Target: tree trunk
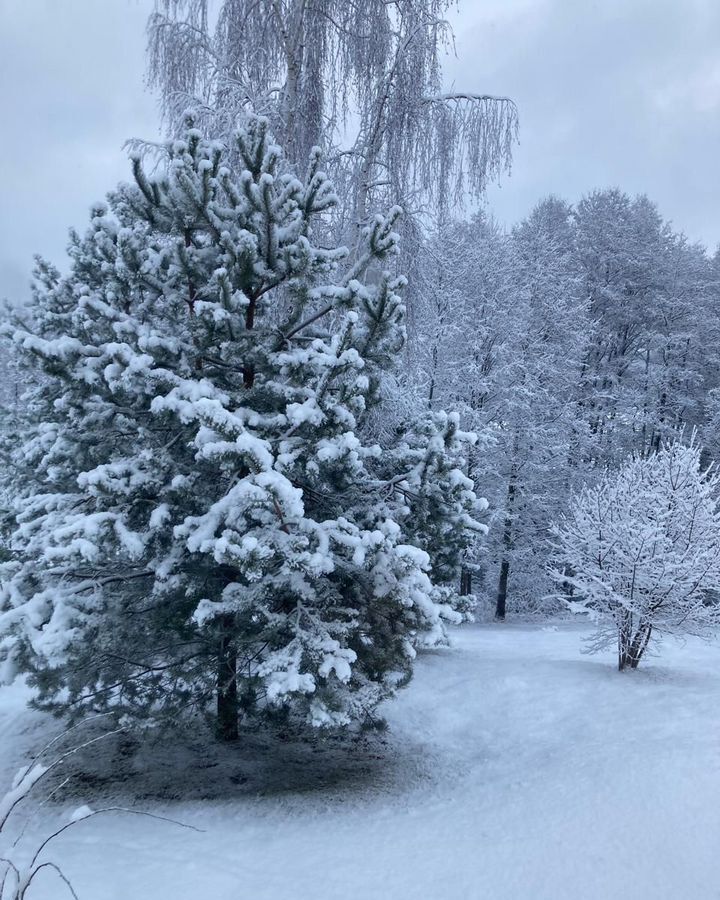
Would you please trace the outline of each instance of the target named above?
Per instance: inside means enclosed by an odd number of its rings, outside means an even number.
[[[618,670],[622,671],[626,668],[636,669],[648,645],[652,632],[652,624],[645,619],[641,619],[633,634],[632,617],[627,613],[625,620],[618,625]]]
[[[510,564],[509,553],[512,548],[512,513],[515,497],[515,472],[514,467],[511,471],[508,489],[507,503],[503,529],[503,555],[501,563],[496,600],[496,619],[505,620],[507,591]]]
[[[629,657],[628,656],[628,651],[627,647],[624,642],[621,642],[619,646],[618,657],[618,671],[622,672],[628,664]]]
[[[466,566],[462,566],[460,576],[460,588],[459,592],[461,596],[466,596],[472,593],[472,574]]]
[[[648,645],[652,631],[652,625],[645,620],[641,620],[640,624],[630,647],[630,656],[629,660],[631,668],[636,669]]]
[[[496,619],[501,620],[505,620],[506,610],[506,606],[507,588],[510,564],[509,560],[506,556],[502,561],[501,565],[496,602]]]
[[[631,614],[623,610],[621,617],[617,624],[618,626],[618,670],[623,671],[627,665],[629,660],[629,651],[632,622]]]
[[[217,736],[220,740],[229,742],[237,740],[239,736],[238,723],[239,715],[237,675],[237,651],[233,634],[233,617],[223,616],[220,621],[221,632],[219,645],[217,685],[217,721],[216,726]]]
[[[438,355],[437,344],[434,344],[432,351],[432,369],[428,397],[428,405],[430,409],[432,409],[435,390],[435,384],[437,368],[437,359]]]

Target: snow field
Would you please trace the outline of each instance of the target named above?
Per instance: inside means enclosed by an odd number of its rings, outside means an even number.
[[[43,809],[31,829],[45,832],[80,801],[100,807],[97,794],[199,827],[203,833],[136,816],[113,814],[81,823],[60,838],[48,856],[63,865],[81,900],[267,900],[542,900],[601,900],[622,895],[623,900],[703,900],[720,897],[720,727],[720,647],[693,640],[666,644],[636,672],[616,673],[612,654],[590,657],[580,654],[585,629],[573,625],[545,626],[468,626],[455,632],[455,648],[422,655],[413,684],[386,708],[391,733],[347,748],[282,749],[253,768],[239,748],[235,768],[211,749],[191,759],[183,748],[155,749],[154,763],[142,761],[133,780],[108,786],[107,780],[88,778],[81,797]],[[36,747],[58,723],[24,709],[21,688],[0,690],[0,771],[7,782],[31,747]],[[60,900],[63,886],[40,875],[31,900]],[[214,797],[170,802],[163,795],[201,796],[212,786]]]

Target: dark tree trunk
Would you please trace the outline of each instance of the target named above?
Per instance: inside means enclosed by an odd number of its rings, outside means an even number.
[[[507,589],[510,564],[509,560],[506,556],[502,561],[501,565],[496,602],[496,619],[500,620],[504,620],[506,615],[506,607]]]
[[[218,649],[216,734],[219,740],[227,742],[237,741],[239,735],[239,704],[237,674],[237,648],[235,640],[234,618],[230,615],[224,615],[219,618],[220,633]],[[248,331],[253,330],[258,295],[253,295],[249,299],[245,314],[245,326]],[[252,389],[254,385],[255,372],[252,367],[246,365],[243,369],[243,383],[245,388]],[[222,572],[224,584],[230,584],[234,579],[234,574],[230,572]],[[241,469],[238,473],[238,477],[244,477],[247,473]]]
[[[506,510],[503,529],[503,553],[500,570],[496,600],[496,619],[505,620],[508,581],[510,568],[509,552],[512,548],[512,515],[515,498],[515,472],[514,467],[510,475]]]
[[[239,715],[237,673],[237,651],[234,638],[232,617],[222,617],[220,621],[221,633],[220,637],[218,659],[217,704],[217,737],[223,741],[234,741],[238,739],[239,733]]]

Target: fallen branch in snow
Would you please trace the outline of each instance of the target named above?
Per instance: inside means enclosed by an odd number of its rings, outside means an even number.
[[[64,884],[74,900],[80,900],[70,880],[55,862],[39,859],[48,845],[62,833],[86,819],[106,813],[117,812],[143,816],[177,825],[198,832],[202,830],[172,818],[144,811],[115,806],[93,810],[87,806],[81,806],[71,814],[70,819],[42,840],[23,862],[17,849],[26,831],[27,820],[10,846],[0,848],[0,900],[26,900],[28,891],[33,881],[42,869],[52,869]],[[51,771],[55,769],[72,755],[107,737],[120,733],[124,729],[118,728],[86,741],[61,754],[47,764],[40,762],[50,749],[81,724],[86,724],[89,720],[68,729],[44,746],[31,762],[17,773],[9,789],[0,799],[0,839],[4,836],[9,818],[13,812],[39,782]],[[67,784],[68,778],[60,786]]]

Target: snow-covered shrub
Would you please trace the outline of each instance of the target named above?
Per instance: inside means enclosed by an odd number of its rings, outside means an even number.
[[[469,440],[451,415],[428,420],[410,439],[382,448],[364,424],[382,397],[381,383],[404,341],[402,279],[389,277],[382,264],[397,251],[393,224],[399,211],[374,218],[354,256],[315,239],[335,196],[314,153],[304,182],[284,173],[281,151],[271,143],[263,119],[254,119],[236,138],[242,171],[229,170],[223,145],[205,140],[189,121],[186,138],[169,144],[164,164],[151,176],[134,157],[135,185],[124,184],[93,209],[87,234],[72,237],[67,278],[43,265],[29,328],[18,327],[13,338],[22,355],[36,360],[44,373],[28,402],[28,435],[14,455],[14,508],[16,519],[0,602],[0,660],[7,675],[27,671],[41,707],[75,715],[89,707],[152,722],[207,707],[216,697],[218,733],[231,740],[240,716],[288,714],[315,725],[342,725],[358,720],[409,678],[416,647],[445,641],[445,623],[461,621],[454,595],[432,580],[431,559],[437,559],[440,579],[449,578],[471,530],[483,529],[472,519],[477,500],[463,470],[462,446]]]
[[[573,609],[592,612],[599,625],[592,649],[601,649],[617,643],[619,669],[636,668],[652,636],[690,634],[710,636],[720,620],[720,611],[715,593],[720,585],[720,514],[718,507],[719,477],[714,471],[701,469],[701,450],[693,440],[688,446],[678,441],[667,445],[651,456],[630,458],[618,471],[606,474],[597,486],[584,490],[575,497],[570,510],[554,530],[558,564],[554,577],[574,597],[569,601]]]

